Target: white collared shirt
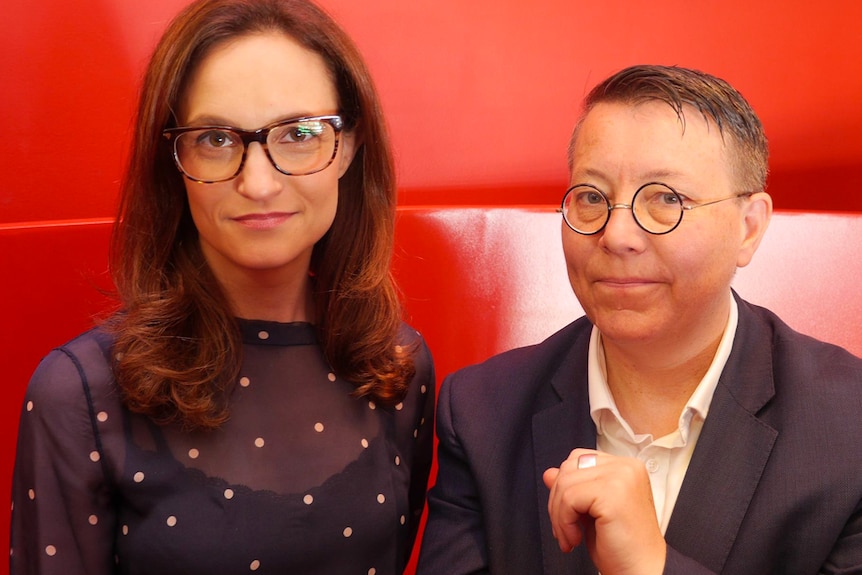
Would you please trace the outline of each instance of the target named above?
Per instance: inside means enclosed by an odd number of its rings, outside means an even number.
[[[600,333],[594,325],[590,340],[588,366],[589,395],[591,415],[597,429],[597,447],[599,451],[619,456],[634,457],[643,461],[649,473],[653,497],[658,521],[664,535],[720,376],[732,348],[738,320],[738,308],[731,293],[731,304],[727,325],[712,363],[680,414],[678,428],[668,435],[655,439],[650,434],[635,434],[628,423],[621,417],[608,385],[605,359]]]

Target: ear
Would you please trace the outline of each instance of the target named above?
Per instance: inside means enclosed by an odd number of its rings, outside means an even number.
[[[359,145],[357,139],[355,129],[347,132],[342,133],[339,144],[338,177],[341,178],[346,172],[351,164]]]
[[[737,261],[737,267],[743,267],[749,264],[765,233],[772,215],[773,207],[771,196],[765,192],[756,192],[744,204],[742,216],[743,220],[743,236]]]

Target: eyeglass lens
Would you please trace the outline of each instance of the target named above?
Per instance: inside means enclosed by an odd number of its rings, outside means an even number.
[[[189,177],[197,181],[214,182],[230,179],[239,173],[247,146],[254,138],[226,128],[204,128],[179,133],[174,144],[176,158],[180,168]],[[289,175],[304,175],[320,171],[330,164],[335,154],[337,135],[335,128],[326,120],[311,119],[280,124],[270,128],[266,137],[266,153],[278,170]]]
[[[604,194],[596,188],[586,185],[575,186],[569,190],[563,200],[562,213],[568,225],[578,232],[584,234],[594,234],[603,229],[610,217],[610,212],[621,207],[631,207],[636,222],[646,231],[655,234],[662,234],[673,230],[681,220],[683,211],[682,199],[671,187],[658,183],[651,183],[642,187],[636,192],[631,205],[612,205]]]

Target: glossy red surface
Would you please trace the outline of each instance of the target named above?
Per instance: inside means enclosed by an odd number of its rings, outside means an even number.
[[[567,182],[565,147],[584,93],[609,73],[635,63],[677,64],[704,69],[728,79],[746,95],[762,118],[771,143],[773,184],[777,205],[784,209],[862,210],[862,115],[862,40],[859,33],[862,3],[848,1],[820,3],[734,0],[709,5],[683,0],[577,2],[556,0],[529,3],[521,0],[439,0],[432,2],[321,0],[356,40],[367,59],[380,91],[396,149],[403,202],[425,203],[431,190],[438,195],[430,203],[445,204],[471,190],[484,189],[482,203],[501,203],[493,189],[515,186],[535,191],[517,201],[539,204],[558,203]],[[4,178],[0,199],[0,223],[8,222],[112,216],[125,156],[139,77],[156,39],[186,0],[105,1],[81,4],[67,0],[6,0],[3,4],[0,88],[0,169]]]

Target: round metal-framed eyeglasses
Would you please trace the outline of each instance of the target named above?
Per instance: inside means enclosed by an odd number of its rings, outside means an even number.
[[[723,198],[699,203],[695,203],[685,198],[670,186],[659,182],[649,182],[637,189],[630,204],[612,203],[605,193],[591,184],[579,184],[571,187],[565,192],[560,210],[566,223],[571,230],[583,235],[592,235],[601,232],[607,224],[614,209],[630,209],[634,219],[639,227],[650,234],[659,235],[667,234],[678,227],[687,211],[737,198],[751,196],[753,192],[746,192]]]
[[[227,126],[203,126],[170,128],[163,131],[163,135],[172,145],[172,155],[177,168],[186,178],[199,183],[216,183],[233,179],[241,172],[246,158],[249,144],[256,142],[260,144],[272,165],[282,174],[294,176],[308,175],[324,170],[333,162],[337,153],[340,135],[344,126],[343,117],[336,115],[326,115],[298,118],[277,122],[253,131]]]

